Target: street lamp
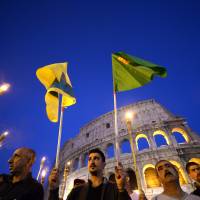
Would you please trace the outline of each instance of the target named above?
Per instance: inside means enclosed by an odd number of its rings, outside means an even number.
[[[63,199],[65,191],[67,178],[69,174],[70,171],[71,161],[68,161],[65,165],[63,176],[62,182],[59,192],[59,198]]]
[[[126,112],[125,119],[126,117],[126,121],[127,131],[129,136],[129,140],[131,148],[133,160],[133,163],[135,171],[136,178],[139,192],[141,189],[141,184],[139,175],[138,170],[137,164],[136,161],[136,157],[134,149],[134,145],[132,135],[132,121],[134,117],[134,114],[136,113],[130,112]]]
[[[41,175],[41,183],[43,186],[47,172],[48,171],[46,167],[45,169],[42,170]]]
[[[10,88],[10,84],[6,83],[4,83],[0,85],[0,95],[4,93]]]
[[[3,132],[0,136],[0,145],[2,145],[2,143],[5,139],[9,133],[10,132],[7,131]]]
[[[40,166],[37,177],[37,180],[39,180],[39,178],[41,171],[44,166],[45,160],[46,162],[46,158],[47,157],[43,156],[40,163]]]

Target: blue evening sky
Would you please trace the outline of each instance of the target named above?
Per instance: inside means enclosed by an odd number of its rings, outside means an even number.
[[[81,1],[55,0],[0,0],[0,83],[9,82],[12,86],[8,93],[0,97],[0,133],[7,129],[11,132],[4,147],[0,149],[0,173],[8,172],[7,160],[15,148],[22,146],[27,146],[35,149],[37,153],[37,159],[34,169],[34,177],[39,167],[39,160],[44,155],[48,157],[48,165],[51,166],[55,158],[57,140],[58,124],[52,123],[46,118],[44,97],[45,89],[36,78],[35,73],[37,68],[48,64],[67,61],[69,74],[78,103],[65,110],[64,118],[62,144],[68,139],[79,133],[79,129],[91,120],[113,109],[111,56],[112,52],[122,51],[148,60],[166,67],[168,71],[168,77],[164,79],[156,78],[152,83],[140,88],[131,91],[123,92],[117,95],[118,107],[142,100],[152,98],[159,102],[175,115],[186,117],[191,128],[200,134],[199,120],[200,96],[199,60],[200,56],[200,1],[194,0],[113,0],[103,0],[99,1],[89,0]]]

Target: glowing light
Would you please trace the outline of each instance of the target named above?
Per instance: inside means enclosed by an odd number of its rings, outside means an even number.
[[[135,193],[139,195],[140,194],[139,190],[134,190]]]
[[[46,161],[46,157],[44,157],[46,156],[42,157],[41,162],[45,162]]]
[[[45,169],[47,168],[43,169],[41,173],[41,177],[44,178],[45,177],[47,173],[47,169]]]
[[[3,132],[0,136],[0,142],[3,142],[4,141],[6,137],[9,133],[10,132],[7,131]],[[1,145],[2,145],[2,144],[1,143]]]
[[[67,166],[70,166],[71,164],[71,162],[69,160],[67,163]]]
[[[10,133],[7,131],[6,131],[2,134],[5,136],[6,136]]]
[[[10,84],[6,83],[2,83],[4,84],[0,85],[0,94],[5,92],[10,88]]]
[[[132,120],[133,118],[133,112],[127,111],[129,112],[126,112],[125,116],[127,120]]]

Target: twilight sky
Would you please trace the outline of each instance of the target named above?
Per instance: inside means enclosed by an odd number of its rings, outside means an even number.
[[[186,117],[190,127],[200,135],[199,119],[200,103],[200,80],[199,76],[200,40],[200,1],[192,0],[122,0],[104,0],[98,1],[92,0],[78,1],[60,0],[9,0],[0,0],[0,83],[9,82],[12,86],[11,90],[0,98],[0,131],[9,130],[10,134],[4,146],[0,150],[0,173],[8,172],[7,160],[15,148],[23,146],[29,146],[37,151],[37,160],[33,172],[35,177],[39,166],[40,158],[44,155],[48,157],[48,165],[51,166],[55,158],[58,128],[58,124],[52,123],[46,118],[44,97],[45,89],[35,77],[36,69],[48,64],[67,61],[69,74],[78,103],[65,110],[64,117],[62,144],[68,139],[79,133],[79,129],[91,120],[113,109],[111,52],[123,51],[129,54],[134,55],[166,67],[168,71],[168,77],[164,79],[156,78],[152,83],[140,88],[131,91],[123,92],[117,95],[118,107],[142,100],[153,98],[164,106],[175,115]]]

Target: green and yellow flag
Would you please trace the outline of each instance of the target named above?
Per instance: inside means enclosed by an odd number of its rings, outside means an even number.
[[[152,80],[155,75],[157,75],[161,77],[166,77],[167,73],[165,68],[149,62],[133,56],[131,56],[122,52],[120,52],[112,54],[112,64],[113,78],[114,90],[115,92],[119,92],[129,90],[140,87],[148,83]]]
[[[50,121],[55,122],[59,121],[58,120],[59,104],[59,100],[58,95],[61,94],[62,96],[62,107],[67,107],[72,105],[76,103],[76,100],[74,96],[71,83],[69,78],[67,74],[67,63],[54,63],[56,64],[51,64],[38,69],[36,72],[36,76],[45,87],[47,90],[45,97],[47,115]]]

